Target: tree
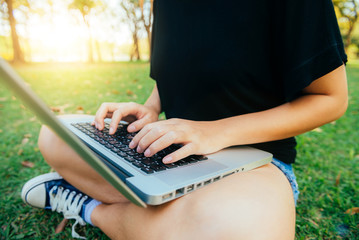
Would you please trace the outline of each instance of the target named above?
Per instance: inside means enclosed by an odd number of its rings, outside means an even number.
[[[352,42],[352,34],[356,23],[358,19],[358,0],[333,0],[333,3],[336,9],[338,10],[339,14],[338,19],[343,20],[345,23],[344,28],[342,32],[344,40],[344,44],[346,49],[349,47]]]
[[[93,0],[73,0],[73,1],[69,6],[70,9],[74,9],[79,11],[81,14],[82,18],[84,22],[87,27],[88,31],[88,60],[91,64],[92,63],[94,62],[92,46],[92,35],[89,20],[89,15],[92,9],[97,5],[95,1]]]
[[[138,0],[133,1],[129,0],[122,0],[120,4],[124,11],[125,11],[126,15],[125,21],[128,23],[132,36],[133,43],[132,48],[130,52],[130,59],[131,61],[136,60],[141,60],[141,58],[139,48],[139,32],[141,28],[142,21],[140,13],[138,10],[140,10],[140,5]]]
[[[148,43],[149,51],[149,57],[151,57],[151,39],[152,33],[151,35],[152,30],[152,26],[153,6],[153,0],[140,0],[139,3],[141,10],[141,19],[142,21],[147,34]]]
[[[7,12],[6,11],[7,18],[9,22],[11,34],[12,47],[13,51],[13,61],[16,62],[21,62],[19,63],[25,62],[24,55],[20,45],[19,37],[17,32],[16,29],[17,22],[14,15],[14,10],[22,6],[29,8],[29,2],[26,0],[1,0],[0,2],[2,6],[5,2],[6,6]]]

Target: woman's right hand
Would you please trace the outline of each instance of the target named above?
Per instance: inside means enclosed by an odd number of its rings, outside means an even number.
[[[146,124],[157,121],[159,113],[153,108],[132,102],[126,103],[103,103],[100,107],[96,113],[95,118],[92,124],[99,130],[103,130],[104,126],[104,118],[111,118],[109,133],[113,135],[116,131],[119,123],[122,120],[130,123],[127,129],[128,132],[136,132],[142,129]]]

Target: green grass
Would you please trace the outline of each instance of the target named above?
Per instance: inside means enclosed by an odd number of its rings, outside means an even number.
[[[298,137],[298,156],[295,168],[301,193],[298,203],[297,214],[297,239],[359,239],[359,214],[351,215],[345,213],[348,209],[359,206],[358,188],[359,174],[359,132],[357,128],[359,124],[359,64],[348,65],[348,72],[350,96],[350,106],[346,115],[336,122],[320,128],[321,131],[313,131]],[[40,174],[48,172],[50,168],[45,164],[36,144],[40,123],[8,90],[1,86],[0,91],[0,215],[0,239],[68,239],[71,235],[71,228],[67,227],[63,233],[55,234],[54,229],[62,219],[61,215],[29,207],[22,203],[19,195],[23,183],[28,179]],[[79,64],[64,64],[60,65],[38,64],[16,66],[17,71],[22,75],[31,86],[46,102],[50,106],[62,113],[85,113],[94,114],[101,102],[120,101],[134,101],[143,103],[150,93],[154,82],[148,78],[149,67],[147,63],[116,63],[91,65]],[[90,239],[108,239],[98,228],[86,227],[79,230]],[[32,168],[24,167],[21,163],[26,160],[34,164]]]

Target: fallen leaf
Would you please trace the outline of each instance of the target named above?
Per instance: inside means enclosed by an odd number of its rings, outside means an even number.
[[[66,225],[68,221],[69,220],[64,218],[56,228],[55,231],[56,234],[62,232],[66,226]]]
[[[21,144],[24,145],[28,143],[29,142],[29,138],[24,137],[22,140]]]
[[[20,104],[20,108],[25,109],[27,108],[22,104]]]
[[[52,111],[56,113],[56,112],[60,112],[62,110],[58,107],[50,107]]]
[[[137,85],[138,90],[139,89],[142,89],[144,87],[141,85]]]
[[[115,89],[111,91],[113,93],[111,94],[116,94],[117,95],[121,93],[117,90]]]
[[[339,173],[336,178],[336,182],[335,185],[338,186],[339,186],[340,182],[341,173]]]
[[[22,155],[23,151],[23,149],[19,149],[18,153],[17,153],[19,156]]]
[[[21,162],[21,165],[28,168],[33,168],[34,167],[34,163],[29,161],[25,161]]]
[[[351,208],[346,211],[345,214],[348,214],[353,215],[359,213],[359,207],[353,207],[355,208]]]
[[[134,95],[134,92],[128,89],[127,88],[126,93],[129,97],[130,96]]]
[[[85,109],[81,106],[79,106],[75,109],[78,110],[83,110]]]
[[[133,83],[137,83],[138,81],[138,79],[133,79]]]
[[[11,97],[12,100],[16,100],[16,97],[14,96]]]
[[[55,107],[50,107],[51,110],[56,113],[63,114],[65,113],[65,108],[69,107],[71,105],[67,104],[64,104],[66,105]]]
[[[316,128],[311,131],[321,133],[322,131],[322,129],[320,128]]]
[[[26,138],[31,138],[33,136],[29,133],[28,133],[23,136]]]

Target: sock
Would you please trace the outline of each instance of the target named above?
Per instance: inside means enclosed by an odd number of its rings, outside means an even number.
[[[81,217],[85,220],[84,221],[94,226],[91,220],[91,215],[95,207],[103,203],[97,200],[93,199],[87,203],[84,207],[82,215],[84,215]]]

